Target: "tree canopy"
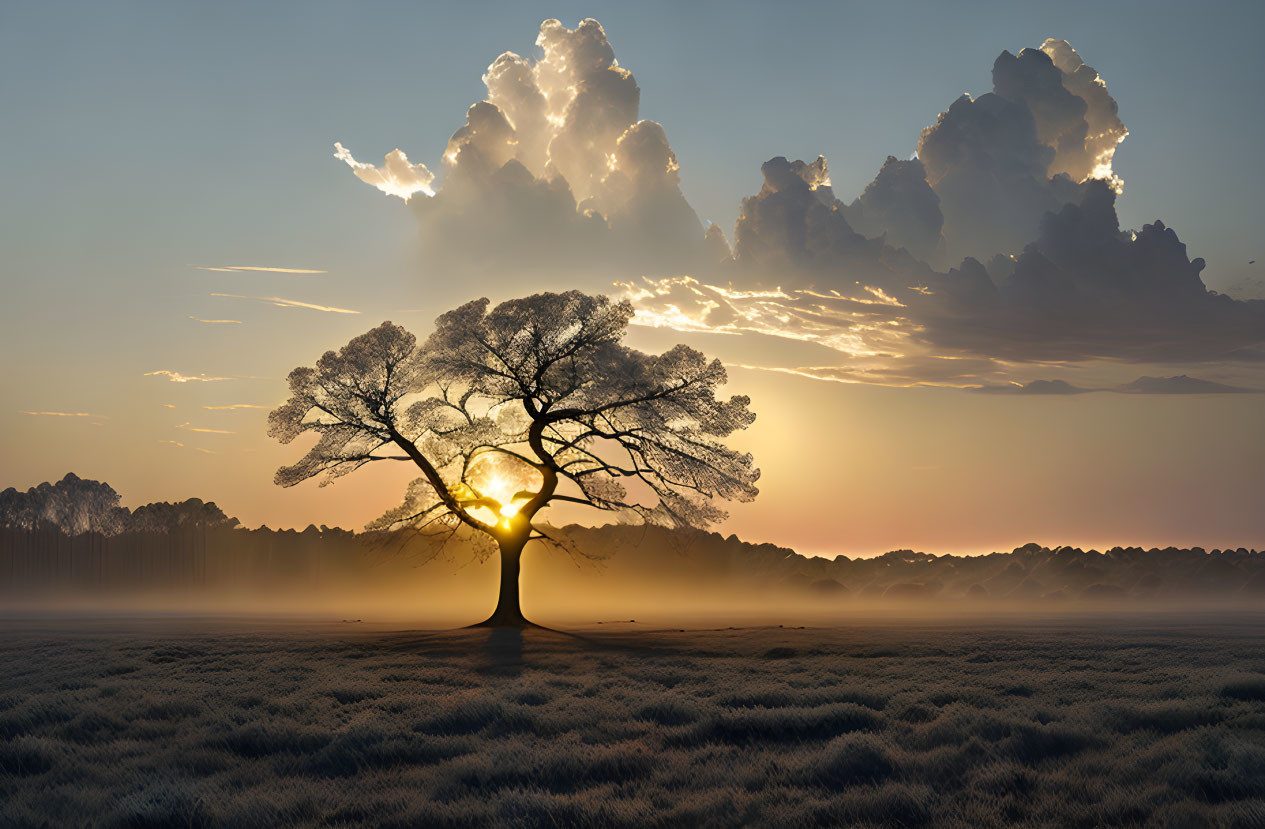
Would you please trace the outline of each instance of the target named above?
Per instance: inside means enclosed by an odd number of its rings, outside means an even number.
[[[128,510],[120,505],[120,495],[108,484],[92,480],[83,479],[73,473],[69,473],[57,483],[44,482],[24,492],[10,487],[0,493],[0,525],[25,529],[33,529],[43,526],[54,526],[69,534],[78,534],[88,532],[115,533],[124,530],[128,519]]]
[[[403,503],[369,526],[382,529],[407,526],[424,531],[456,531],[464,526],[498,543],[504,560],[530,540],[549,537],[532,519],[553,502],[575,503],[670,527],[705,526],[725,518],[721,500],[750,501],[759,475],[750,455],[726,446],[723,440],[754,422],[747,396],[716,397],[717,388],[727,382],[723,364],[681,344],[655,356],[621,344],[633,312],[630,302],[573,292],[543,293],[489,307],[488,299],[475,300],[440,316],[424,344],[403,328],[388,321],[289,375],[290,398],[269,415],[270,434],[286,444],[310,431],[317,441],[300,460],[277,471],[276,482],[284,487],[317,477],[323,485],[367,464],[390,460],[413,463],[422,474],[408,486]]]

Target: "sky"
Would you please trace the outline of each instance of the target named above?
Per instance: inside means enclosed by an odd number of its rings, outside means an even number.
[[[69,472],[110,482],[129,504],[202,496],[253,526],[362,525],[396,502],[406,471],[368,469],[331,487],[276,488],[271,473],[298,452],[266,438],[266,411],[285,399],[285,373],[388,318],[424,336],[437,314],[480,294],[499,299],[570,286],[634,297],[640,314],[629,341],[656,351],[683,340],[727,361],[733,392],[751,395],[758,422],[738,439],[763,469],[760,498],[734,507],[720,530],[818,555],[866,555],[901,548],[973,554],[1025,544],[1265,546],[1265,393],[1264,265],[1259,265],[1261,158],[1259,3],[1087,3],[577,4],[51,3],[0,6],[2,331],[0,485],[26,488]],[[528,128],[510,93],[492,94],[482,78],[506,50],[547,83],[591,87],[590,109]],[[334,150],[364,166],[402,149],[416,190],[407,203],[360,180]],[[1049,38],[1066,40],[1105,83],[1083,85],[1038,48]],[[558,55],[602,61],[608,46],[618,64],[580,81],[558,74]],[[1108,152],[1109,183],[1081,175]],[[550,49],[536,45],[543,20],[558,19]],[[575,36],[585,17],[601,21],[602,35]],[[566,199],[544,187],[564,169]],[[994,96],[994,60],[1011,52]],[[496,138],[511,120],[517,149]]]

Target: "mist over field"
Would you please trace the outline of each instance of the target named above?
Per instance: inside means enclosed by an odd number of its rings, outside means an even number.
[[[860,559],[807,557],[773,544],[751,544],[715,533],[611,525],[550,529],[558,544],[532,544],[524,555],[521,582],[527,617],[544,624],[569,625],[632,619],[658,624],[831,622],[877,612],[935,616],[1011,612],[1260,608],[1265,594],[1265,554],[1252,550],[1201,550],[1117,548],[1105,552],[1029,545],[1007,552],[973,556],[933,555],[904,550]],[[454,627],[474,622],[495,600],[499,574],[494,559],[482,558],[461,536],[445,541],[402,533],[354,534],[343,530],[310,528],[303,532],[219,528],[165,532],[68,535],[58,530],[0,529],[0,592],[10,609],[280,614],[326,619],[390,620],[434,627]]]

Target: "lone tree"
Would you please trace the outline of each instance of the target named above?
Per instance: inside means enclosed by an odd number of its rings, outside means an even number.
[[[704,526],[726,517],[717,499],[753,500],[759,474],[750,456],[723,445],[722,439],[754,422],[747,396],[718,399],[715,390],[727,380],[723,365],[682,344],[655,356],[620,344],[634,312],[629,302],[571,292],[539,294],[488,308],[488,299],[475,300],[439,317],[434,332],[422,347],[407,330],[388,321],[321,357],[315,367],[298,367],[288,376],[291,398],[269,415],[270,434],[286,444],[308,431],[319,439],[298,463],[278,469],[275,483],[287,487],[317,476],[323,485],[370,463],[389,460],[414,463],[422,474],[408,486],[403,504],[369,525],[369,529],[413,528],[418,531],[454,533],[463,529],[500,555],[500,588],[495,612],[479,626],[528,626],[519,602],[520,557],[531,540],[559,543],[534,522],[543,509],[557,502],[580,504],[671,527]]]

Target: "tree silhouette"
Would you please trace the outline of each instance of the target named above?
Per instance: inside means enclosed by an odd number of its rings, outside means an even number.
[[[125,526],[128,518],[128,510],[120,505],[120,496],[110,485],[93,480],[83,479],[73,473],[69,473],[57,483],[44,482],[24,492],[9,488],[0,493],[0,526],[32,529],[43,525],[56,527],[70,535],[92,532],[111,534],[118,532]]]
[[[322,485],[370,463],[389,460],[415,463],[422,475],[408,486],[403,503],[371,524],[370,529],[410,527],[419,532],[466,532],[500,554],[501,576],[497,607],[482,626],[526,626],[519,602],[520,557],[526,544],[535,539],[559,544],[535,521],[543,509],[558,502],[581,504],[670,527],[705,526],[727,515],[715,502],[720,499],[750,501],[757,493],[752,457],[725,446],[722,439],[754,422],[747,396],[718,399],[715,390],[727,380],[723,364],[681,344],[656,356],[620,344],[634,310],[628,302],[570,292],[540,294],[503,303],[488,311],[488,299],[475,300],[439,317],[433,334],[421,348],[403,327],[386,322],[289,375],[290,399],[270,414],[270,434],[287,444],[305,432],[316,432],[317,442],[298,463],[278,469],[275,481],[285,487],[320,476]]]
[[[198,497],[175,503],[153,502],[136,508],[131,514],[126,527],[133,532],[166,533],[189,529],[230,529],[241,523],[235,518],[228,516],[213,502],[204,502]]]

